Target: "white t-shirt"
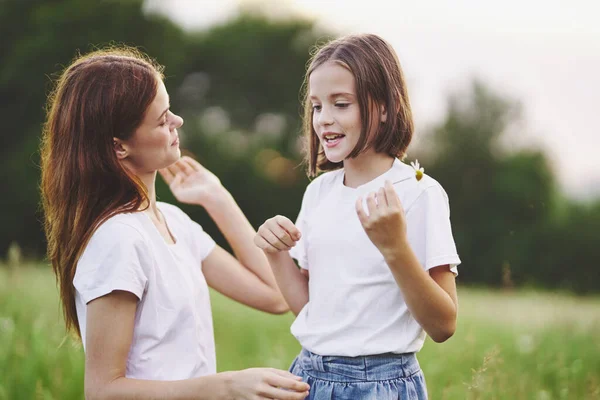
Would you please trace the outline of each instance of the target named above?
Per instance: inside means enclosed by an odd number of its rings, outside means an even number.
[[[167,243],[146,213],[141,212],[115,215],[95,230],[78,263],[74,280],[77,314],[84,345],[86,332],[86,304],[92,300],[117,290],[131,292],[139,298],[135,319],[133,338],[126,366],[126,377],[149,380],[180,380],[216,373],[216,361],[211,308],[208,287],[201,269],[201,263],[215,247],[215,243],[202,228],[177,207],[164,203],[157,203],[176,242],[172,244]]]
[[[420,181],[416,181],[414,169],[396,159],[390,169],[370,182],[355,188],[344,186],[344,169],[324,173],[308,185],[296,224],[303,236],[290,253],[302,268],[310,270],[309,289],[309,300],[297,317],[291,328],[292,333],[304,348],[321,355],[352,356],[416,352],[422,347],[426,334],[408,310],[401,291],[382,255],[365,233],[356,213],[355,200],[382,187],[386,179],[392,181],[405,211],[408,241],[425,271],[437,266],[449,264],[456,275],[459,261],[451,230],[448,197],[438,182],[425,175]]]

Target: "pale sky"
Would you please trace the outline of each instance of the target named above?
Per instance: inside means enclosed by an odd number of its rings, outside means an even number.
[[[204,29],[234,16],[240,4],[257,4],[274,15],[293,12],[315,18],[321,26],[340,33],[372,32],[380,35],[390,42],[398,53],[408,84],[417,130],[416,145],[427,144],[419,141],[419,131],[439,121],[444,115],[447,94],[457,90],[466,90],[472,77],[478,77],[496,91],[521,101],[524,107],[525,124],[518,139],[521,144],[541,146],[549,157],[566,194],[579,197],[600,196],[600,21],[600,2],[593,0],[505,0],[498,2],[475,0],[394,0],[345,1],[339,0],[147,0],[147,9],[163,11],[186,29]]]

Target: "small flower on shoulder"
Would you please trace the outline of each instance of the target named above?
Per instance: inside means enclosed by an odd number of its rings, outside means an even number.
[[[415,162],[411,162],[411,165],[415,171],[417,181],[420,181],[422,178],[424,174],[424,168],[422,167],[420,167],[418,160],[415,160]]]

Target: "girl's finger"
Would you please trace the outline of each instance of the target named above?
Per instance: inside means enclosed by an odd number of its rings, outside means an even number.
[[[301,237],[301,233],[297,228],[288,218],[281,216],[275,218],[276,223],[283,229],[287,232],[292,239],[296,241],[300,239]]]
[[[378,191],[377,195],[378,205],[380,207],[388,207],[389,205],[389,203],[387,199],[386,192],[384,187],[381,187]]]
[[[367,197],[367,204],[370,217],[377,213],[377,206],[376,193],[372,192]]]
[[[363,201],[362,196],[359,196],[355,204],[356,211],[360,221],[363,226],[367,223],[368,219],[368,217],[364,210],[363,205]]]
[[[385,184],[386,197],[388,202],[389,206],[396,208],[397,207],[401,207],[402,205],[397,193],[391,182],[392,181],[386,181]]]
[[[272,232],[269,229],[265,228],[265,229],[261,231],[259,229],[259,234],[273,247],[278,250],[281,251],[289,250],[289,246],[288,246],[284,243]]]
[[[292,248],[295,244],[295,243],[294,239],[289,235],[287,231],[277,224],[277,222],[273,221],[269,224],[269,228],[274,235],[283,243],[287,246]]]

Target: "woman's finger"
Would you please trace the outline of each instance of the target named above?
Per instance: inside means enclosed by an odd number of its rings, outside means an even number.
[[[173,181],[174,177],[174,176],[168,168],[163,168],[158,171],[160,175],[167,184],[168,186]]]
[[[176,163],[180,170],[188,176],[194,173],[195,171],[193,167],[187,162],[184,160],[181,159],[176,162]]]
[[[308,384],[299,380],[295,379],[297,377],[293,375],[294,379],[277,373],[272,373],[274,374],[269,374],[266,378],[266,383],[273,387],[277,388],[277,387],[288,390],[292,390],[296,392],[304,392],[309,390],[310,388]],[[279,396],[275,398],[280,398]]]
[[[200,171],[204,168],[203,167],[199,162],[192,158],[188,156],[184,156],[183,158],[182,156],[182,161],[186,163],[188,165],[195,171]]]

